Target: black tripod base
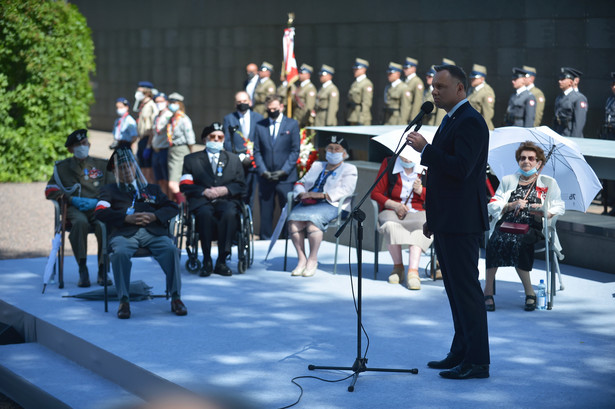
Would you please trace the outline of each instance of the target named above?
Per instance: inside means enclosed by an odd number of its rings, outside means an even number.
[[[367,358],[357,358],[354,363],[352,367],[324,366],[308,365],[308,370],[314,370],[318,369],[329,370],[342,370],[353,371],[353,378],[351,383],[348,387],[349,392],[354,392],[354,386],[358,379],[359,374],[366,371],[379,372],[406,373],[418,374],[418,369],[414,368],[410,369],[397,369],[375,368],[367,368]]]

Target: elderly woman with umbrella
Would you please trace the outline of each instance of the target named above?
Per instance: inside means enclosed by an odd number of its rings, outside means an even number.
[[[489,213],[492,219],[489,239],[486,250],[485,306],[488,311],[495,311],[494,295],[494,280],[498,267],[514,266],[522,282],[525,293],[525,311],[533,311],[536,307],[536,296],[530,280],[530,274],[534,260],[534,244],[542,238],[542,218],[544,210],[549,221],[552,217],[564,214],[565,207],[558,184],[554,178],[541,174],[541,170],[547,161],[543,149],[530,141],[521,142],[514,155],[519,167],[517,172],[503,177],[495,194],[488,206]]]

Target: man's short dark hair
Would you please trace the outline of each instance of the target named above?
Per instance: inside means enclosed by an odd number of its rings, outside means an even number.
[[[444,70],[448,71],[451,76],[461,82],[464,88],[464,90],[467,94],[468,88],[468,82],[466,74],[462,68],[455,65],[441,65],[434,67],[436,73]]]
[[[265,106],[266,106],[272,102],[274,101],[278,101],[280,104],[284,104],[284,100],[282,96],[275,94],[271,94],[267,96],[265,100]]]

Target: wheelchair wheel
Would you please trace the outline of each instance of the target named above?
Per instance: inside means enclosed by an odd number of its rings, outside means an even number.
[[[198,234],[196,230],[196,221],[194,216],[190,215],[187,220],[186,227],[186,250],[188,257],[186,264],[186,269],[191,273],[195,273],[201,268],[201,263],[198,259],[198,243],[199,239]]]
[[[185,223],[185,216],[184,211],[183,204],[180,204],[179,208],[179,212],[177,217],[177,221],[175,224],[174,232],[175,240],[177,246],[180,251],[183,246],[183,242]],[[181,251],[180,254],[181,257]]]
[[[189,257],[185,264],[186,269],[189,273],[194,274],[198,272],[201,268],[201,263],[198,259],[197,257]]]
[[[244,274],[247,269],[247,265],[246,264],[243,260],[239,260],[237,266],[238,271],[240,274]]]

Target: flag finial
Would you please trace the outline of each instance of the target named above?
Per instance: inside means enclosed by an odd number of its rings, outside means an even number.
[[[288,27],[292,27],[295,17],[295,16],[294,12],[289,12],[288,14],[288,18],[287,25]]]

